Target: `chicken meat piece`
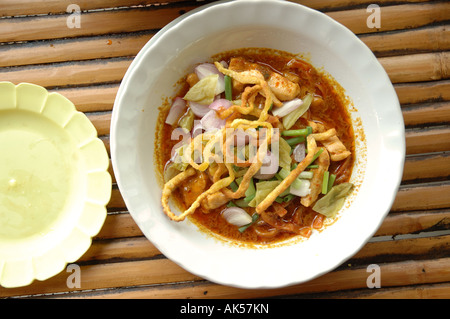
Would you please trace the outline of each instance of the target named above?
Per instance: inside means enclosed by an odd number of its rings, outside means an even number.
[[[347,150],[345,146],[336,135],[336,131],[334,128],[326,131],[322,133],[318,133],[312,134],[316,141],[320,141],[324,147],[329,151],[330,157],[332,161],[339,161],[344,159],[351,155],[351,152]]]
[[[208,211],[215,209],[221,206],[227,204],[230,199],[223,193],[219,191],[219,192],[214,193],[207,196],[202,202],[202,207],[206,209]]]
[[[291,81],[286,78],[278,73],[272,72],[267,82],[270,88],[276,97],[281,101],[288,101],[293,99],[298,96],[300,92],[300,88],[298,84]]]
[[[269,68],[259,64],[250,62],[245,59],[241,57],[236,57],[231,59],[229,66],[229,69],[237,72],[241,72],[253,70],[259,71],[263,76],[276,99],[274,99],[274,105],[279,107],[283,104],[279,101],[287,101],[297,97],[300,92],[300,88],[298,84],[291,81],[285,77],[280,74],[273,71]],[[233,80],[233,89],[239,91],[243,91],[243,84],[238,81]]]
[[[182,194],[184,202],[188,206],[192,205],[201,194],[207,189],[208,183],[208,175],[203,172],[202,173],[198,173],[185,181],[182,185],[183,189]]]

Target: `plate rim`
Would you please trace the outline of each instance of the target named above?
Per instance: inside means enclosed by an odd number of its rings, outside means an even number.
[[[42,250],[37,250],[31,254],[11,256],[0,256],[0,286],[6,288],[14,288],[27,286],[36,280],[44,281],[58,274],[70,263],[76,262],[91,246],[93,237],[98,234],[103,225],[107,215],[106,207],[110,199],[112,187],[112,179],[108,170],[109,164],[109,157],[104,144],[98,137],[97,131],[87,116],[82,112],[78,111],[73,103],[63,95],[57,92],[49,92],[46,88],[32,83],[24,82],[17,84],[7,81],[0,81],[0,94],[14,94],[14,104],[0,108],[0,111],[18,110],[42,117],[51,122],[67,133],[79,155],[79,160],[84,162],[84,179],[86,190],[83,200],[78,209],[70,214],[77,214],[75,223],[71,225],[68,232],[57,236],[61,241],[48,243],[47,236],[57,233],[57,229],[46,231],[44,235],[33,235],[21,240],[26,243],[39,240]],[[42,99],[40,109],[22,109],[18,107],[18,96],[25,98],[35,98],[40,95]],[[66,107],[60,109],[61,113],[56,114],[50,111],[43,115],[50,97]],[[86,156],[93,152],[98,157],[91,165],[86,162]],[[90,188],[92,183],[98,184],[102,191],[96,192]],[[86,135],[79,134],[78,128],[86,129]],[[60,123],[58,117],[64,115]],[[85,211],[89,210],[89,214]]]
[[[267,288],[276,288],[299,283],[311,280],[330,271],[357,252],[360,248],[364,246],[377,230],[383,221],[395,199],[396,191],[399,187],[403,170],[405,156],[404,127],[399,102],[396,94],[387,74],[371,51],[356,35],[347,28],[333,19],[318,11],[299,4],[281,1],[260,0],[261,5],[267,4],[269,5],[278,2],[291,8],[299,8],[312,15],[317,15],[340,30],[353,38],[354,43],[358,43],[359,47],[364,53],[370,57],[370,64],[376,68],[380,76],[384,79],[382,89],[386,91],[392,101],[397,107],[395,111],[397,118],[403,123],[398,125],[399,133],[399,155],[397,163],[391,164],[396,167],[395,172],[398,174],[392,178],[396,181],[391,185],[392,195],[385,203],[386,208],[382,217],[376,225],[373,225],[371,233],[364,242],[359,243],[357,249],[353,249],[352,253],[342,258],[342,261],[323,270],[315,275],[306,279],[277,283],[267,283],[262,284],[254,283],[238,283],[222,278],[218,279],[215,277],[192,268],[192,265],[187,265],[184,261],[177,258],[162,245],[146,235],[147,238],[168,258],[190,272],[201,277],[217,283],[235,287],[256,289]],[[143,52],[153,45],[174,25],[196,16],[202,14],[205,9],[211,8],[218,11],[221,6],[234,5],[245,5],[255,1],[249,0],[242,1],[221,1],[203,6],[195,10],[189,12],[173,21],[164,28],[146,44],[133,61],[126,73],[122,82],[115,100],[111,125],[111,158],[114,169],[116,173],[116,179],[120,190],[121,188],[121,179],[120,172],[117,171],[118,161],[116,151],[117,147],[116,142],[115,128],[119,121],[118,117],[125,87],[129,82],[135,71],[134,68],[142,62]],[[128,207],[129,202],[125,195],[124,200]],[[133,213],[130,208],[130,213],[135,220]],[[142,231],[146,234],[145,230]]]

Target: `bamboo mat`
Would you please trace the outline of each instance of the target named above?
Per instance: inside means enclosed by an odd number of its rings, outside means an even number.
[[[379,0],[375,2],[381,7],[381,28],[367,28],[368,7],[373,0],[300,0],[294,1],[321,11],[345,25],[370,47],[388,73],[400,100],[406,127],[406,159],[402,182],[391,211],[375,235],[356,255],[333,271],[309,282],[284,288],[267,290],[247,290],[217,285],[189,273],[163,256],[143,235],[130,216],[118,189],[114,183],[105,226],[94,239],[91,247],[77,263],[81,270],[81,288],[69,288],[67,284],[69,273],[65,271],[43,282],[37,281],[26,287],[10,289],[0,288],[0,297],[31,298],[35,297],[82,298],[250,298],[273,297],[308,298],[450,298],[450,130],[450,3],[446,1],[406,0]],[[158,30],[183,13],[211,1],[145,0],[80,0],[74,1],[0,0],[0,80],[35,83],[61,93],[74,102],[78,110],[85,112],[96,128],[108,151],[110,122],[113,104],[121,79],[137,52]],[[81,28],[67,28],[68,6],[73,2],[81,8]],[[381,272],[381,288],[367,288],[368,268],[371,264],[379,265]]]

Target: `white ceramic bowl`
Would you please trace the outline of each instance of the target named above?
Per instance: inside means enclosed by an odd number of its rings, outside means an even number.
[[[389,78],[370,50],[349,30],[320,12],[290,2],[259,0],[247,1],[219,2],[193,11],[177,19],[164,28],[147,43],[132,63],[121,84],[114,106],[111,127],[111,154],[117,182],[128,209],[145,236],[166,256],[190,272],[217,283],[246,288],[274,288],[306,281],[332,270],[356,253],[374,234],[391,207],[401,179],[405,153],[403,120],[398,100]],[[357,158],[351,179],[357,186],[334,223],[321,232],[314,233],[308,240],[293,240],[267,248],[261,247],[257,249],[222,241],[201,231],[188,220],[179,223],[171,221],[164,215],[160,204],[161,186],[157,182],[156,168],[154,164],[154,136],[158,109],[165,97],[172,97],[177,89],[173,85],[197,63],[209,60],[214,54],[243,47],[264,47],[305,54],[313,65],[326,71],[343,87],[356,108],[351,114],[356,126],[356,146]]]

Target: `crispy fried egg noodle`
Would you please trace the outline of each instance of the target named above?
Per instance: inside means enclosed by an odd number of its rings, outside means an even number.
[[[249,168],[243,177],[238,189],[234,192],[226,189],[235,179],[235,173],[230,163],[224,163],[227,169],[229,176],[216,181],[208,190],[198,197],[190,207],[181,214],[177,216],[172,211],[169,204],[169,199],[173,191],[185,180],[195,174],[195,170],[203,172],[210,166],[212,160],[218,163],[223,163],[225,162],[223,158],[211,152],[214,146],[218,142],[222,142],[226,151],[227,143],[223,143],[226,138],[226,128],[223,128],[215,133],[212,138],[205,137],[205,132],[195,137],[184,151],[182,157],[184,161],[189,163],[190,167],[167,182],[164,186],[161,199],[163,210],[168,217],[175,221],[182,221],[187,216],[193,213],[199,207],[201,202],[209,195],[221,191],[230,199],[235,199],[243,197],[249,186],[250,180],[260,169],[262,165],[262,159],[266,155],[273,133],[273,127],[267,120],[269,116],[268,112],[274,102],[273,94],[270,89],[262,74],[256,70],[253,72],[249,71],[237,72],[225,68],[219,63],[215,61],[215,65],[219,71],[244,84],[255,84],[246,89],[243,95],[241,105],[232,105],[229,109],[218,111],[220,118],[226,118],[233,115],[248,114],[254,111],[255,107],[254,101],[256,94],[260,93],[265,96],[265,102],[264,107],[259,113],[259,118],[253,121],[239,118],[232,121],[229,127],[233,129],[248,129],[260,127],[268,128],[264,140],[258,147],[256,159],[251,164]],[[192,157],[194,151],[202,147],[201,140],[208,140],[202,151],[203,157],[203,162],[198,165]],[[277,196],[274,192],[270,200],[264,200],[264,206],[270,206]],[[282,186],[286,188],[291,184],[296,176],[285,182]],[[216,175],[214,180],[218,179]],[[228,154],[225,150],[224,154]]]
[[[182,160],[191,166],[165,183],[161,201],[165,214],[174,221],[181,221],[194,212],[201,205],[202,201],[211,196],[219,195],[225,200],[230,200],[242,198],[248,189],[252,179],[262,167],[263,159],[267,154],[269,146],[274,136],[273,126],[268,120],[273,120],[273,116],[269,116],[269,111],[274,105],[278,106],[282,105],[273,93],[261,72],[254,70],[238,72],[225,68],[221,63],[215,62],[216,68],[223,74],[242,84],[253,85],[245,87],[240,104],[234,104],[227,108],[220,108],[217,113],[220,118],[227,120],[225,127],[215,131],[202,133],[193,138],[183,151]],[[308,155],[256,206],[255,213],[260,214],[273,205],[277,198],[291,186],[302,172],[310,165],[316,155],[317,145],[316,140],[323,141],[327,151],[326,158],[329,150],[331,158],[335,157],[342,159],[350,154],[336,136],[336,132],[333,128],[325,132],[316,132],[307,136],[307,143]],[[203,172],[210,168],[212,163],[218,164],[213,175],[213,183],[207,190],[197,197],[193,203],[180,215],[175,215],[170,208],[169,199],[173,191],[184,181],[198,172]],[[258,143],[256,156],[240,165],[236,162],[236,157],[232,155],[230,160],[230,144],[233,145],[234,135],[229,133],[239,129],[244,130],[262,128],[267,129],[264,139]],[[237,179],[233,166],[234,162],[239,166],[248,167],[241,180],[238,188],[234,191],[226,188]],[[265,98],[264,107],[260,109],[255,108],[255,98],[259,94]],[[251,120],[240,117],[247,114],[258,115],[258,120]],[[310,195],[307,202],[312,203]],[[201,152],[200,164],[198,157]],[[222,177],[226,172],[228,176]]]

